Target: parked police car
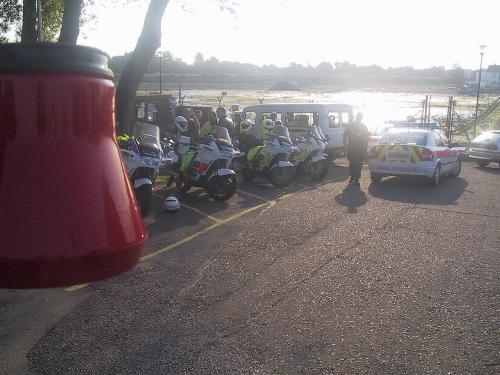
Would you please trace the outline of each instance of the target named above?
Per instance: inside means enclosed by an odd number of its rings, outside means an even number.
[[[449,175],[457,177],[461,171],[461,164],[459,150],[449,143],[444,134],[438,129],[431,129],[412,127],[405,128],[401,127],[391,129],[382,136],[378,144],[370,150],[369,161],[369,166],[372,182],[377,183],[385,176],[398,176],[403,175],[428,177],[433,186],[437,186],[442,176]]]

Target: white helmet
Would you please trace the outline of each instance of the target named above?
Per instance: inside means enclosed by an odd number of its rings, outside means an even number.
[[[188,130],[188,121],[182,116],[177,116],[174,120],[175,125],[179,132],[184,132]]]
[[[170,196],[166,198],[165,197],[164,204],[165,211],[170,212],[175,212],[179,210],[180,208],[180,204],[177,198],[172,196]]]

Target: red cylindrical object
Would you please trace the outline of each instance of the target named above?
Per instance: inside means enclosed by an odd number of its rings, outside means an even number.
[[[72,46],[40,45],[34,46],[9,45],[0,47],[0,288],[37,288],[63,286],[98,280],[119,274],[132,268],[139,260],[147,235],[116,144],[114,130],[114,86],[107,65],[107,56],[95,49]]]

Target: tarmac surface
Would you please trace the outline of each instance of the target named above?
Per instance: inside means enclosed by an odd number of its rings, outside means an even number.
[[[180,197],[184,207],[175,215],[162,212],[162,197],[169,193],[161,188],[156,191],[153,213],[145,219],[150,235],[142,261],[132,272],[104,281],[62,289],[40,290],[0,290],[0,374],[286,374],[381,373],[492,374],[500,372],[499,338],[500,316],[500,170],[496,164],[483,169],[465,161],[460,178],[445,178],[436,189],[421,180],[388,178],[377,184],[370,184],[368,170],[364,166],[361,187],[349,186],[345,159],[332,166],[326,180],[317,183],[301,178],[286,190],[273,189],[265,180],[240,184],[240,191],[226,203],[212,202],[201,189]]]

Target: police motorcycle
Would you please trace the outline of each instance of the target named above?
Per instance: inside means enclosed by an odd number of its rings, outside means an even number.
[[[246,147],[245,151],[236,163],[245,181],[250,182],[257,176],[267,177],[274,186],[280,188],[288,186],[292,181],[294,177],[295,167],[289,160],[294,150],[287,127],[280,125],[276,126],[272,120],[268,119],[263,122],[264,139],[262,143],[257,145],[258,138],[255,134],[254,127],[247,122],[244,123],[248,126],[245,130],[246,137],[246,143],[252,144]]]
[[[169,186],[175,181],[177,188],[182,192],[187,192],[194,186],[203,187],[213,199],[217,201],[225,201],[232,197],[237,189],[237,181],[235,172],[229,168],[234,155],[234,148],[226,128],[217,126],[215,127],[214,134],[201,141],[198,146],[194,146],[190,145],[190,138],[187,134],[187,120],[181,116],[177,116],[174,121],[178,132],[175,144],[175,154],[172,155],[172,162],[167,171],[169,178],[166,184]]]
[[[327,140],[318,127],[314,125],[308,127],[306,134],[303,136],[297,137],[294,142],[295,150],[292,155],[291,160],[297,169],[305,172],[312,180],[319,180],[325,177],[329,170],[328,156],[325,152],[327,144]]]
[[[121,151],[123,161],[134,190],[137,202],[143,217],[149,213],[152,196],[152,189],[159,172],[159,169],[163,162],[163,153],[156,142],[148,142],[146,137],[140,141],[133,137],[126,135],[117,136],[117,141]]]

